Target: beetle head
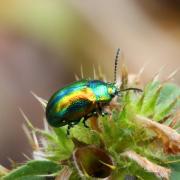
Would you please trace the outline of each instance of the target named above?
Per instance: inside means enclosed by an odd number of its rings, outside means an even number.
[[[131,91],[132,90],[138,92],[142,92],[142,90],[138,88],[134,88],[120,89],[121,88],[116,85],[117,84],[112,83],[108,83],[107,85],[108,93],[111,97],[118,96],[120,96],[122,92],[127,91]]]
[[[119,91],[118,87],[113,83],[109,83],[107,84],[108,94],[112,97],[113,97],[117,95],[118,95]]]

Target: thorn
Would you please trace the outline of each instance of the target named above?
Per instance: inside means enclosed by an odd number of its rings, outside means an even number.
[[[145,63],[144,64],[140,70],[139,71],[137,75],[138,78],[142,75],[145,69],[149,63],[149,61]]]
[[[81,63],[81,68],[80,66],[81,70],[81,79],[84,79],[83,67]]]
[[[81,162],[80,163],[80,164],[82,168],[83,173],[85,176],[85,177],[89,178],[91,176],[89,176]]]
[[[103,74],[101,68],[99,64],[98,67],[98,75],[100,80],[102,80],[106,82],[106,79]]]
[[[98,73],[100,77],[102,74],[101,66],[99,64],[98,67]]]
[[[24,119],[25,120],[28,127],[33,130],[35,129],[30,121],[21,108],[19,108],[19,110]]]
[[[47,147],[48,149],[48,142],[43,138],[39,140],[41,140],[41,143],[42,147],[46,149]]]
[[[108,164],[100,160],[99,161],[100,163],[108,167],[113,170],[117,169],[116,168],[115,166]]]
[[[177,163],[180,162],[180,159],[176,159],[178,160],[170,160],[165,162],[165,164]]]
[[[165,67],[167,65],[163,65],[159,70],[154,76],[152,80],[152,82],[155,82],[159,80],[159,78],[160,74]]]
[[[54,177],[56,177],[58,175],[58,173],[52,173],[47,175],[38,175],[38,177],[45,177],[45,179],[54,179]],[[52,177],[52,178],[48,178],[48,177]],[[46,177],[47,177],[47,178]],[[43,179],[44,179],[44,178]]]
[[[32,135],[33,139],[35,147],[36,147],[36,150],[40,148],[39,145],[37,137],[34,131],[33,130]]]
[[[74,74],[76,82],[77,81],[81,80],[80,79],[78,75],[76,74]]]
[[[28,127],[23,124],[22,127],[28,139],[31,146],[32,146],[33,150],[36,150],[37,149],[36,144],[35,144],[33,139],[30,133],[28,128],[26,128]]]
[[[125,89],[127,87],[128,81],[128,71],[126,66],[124,65],[126,64],[122,64],[121,73],[121,83],[122,81],[120,89]]]
[[[32,155],[34,160],[47,160],[48,155],[49,157],[52,155],[48,154],[50,155],[46,154],[46,156],[43,151],[39,150],[35,150],[33,151],[33,155]]]
[[[37,95],[32,91],[29,92],[40,102],[40,103],[43,107],[45,109],[47,105],[48,101],[42,98]]]
[[[179,72],[180,68],[177,68],[176,70],[171,73],[170,74],[165,81],[166,82],[172,80],[175,75]]]
[[[46,118],[43,118],[44,129],[46,132],[50,132],[48,124]]]
[[[172,114],[168,114],[170,115],[165,116],[162,120],[158,121],[159,123],[164,124],[168,119],[172,117]],[[169,126],[170,126],[170,125],[169,124]]]
[[[32,160],[29,156],[23,153],[22,154],[28,161]]]
[[[96,70],[94,64],[93,65],[93,71],[94,79],[96,80],[97,79]]]
[[[178,98],[180,97],[176,97],[170,104],[161,111],[160,110],[159,114],[156,115],[158,115],[164,113],[162,112],[170,111],[170,109],[173,109],[178,101]]]
[[[145,94],[144,92],[138,101],[136,106],[137,106],[139,112],[141,112],[144,100],[145,96]]]

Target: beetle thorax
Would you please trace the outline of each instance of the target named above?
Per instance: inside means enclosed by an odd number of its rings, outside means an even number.
[[[94,80],[96,81],[91,81],[89,85],[90,85],[90,87],[93,91],[96,97],[96,102],[110,102],[112,99],[116,94],[117,90],[116,86],[112,83],[106,83],[102,81],[98,81]]]

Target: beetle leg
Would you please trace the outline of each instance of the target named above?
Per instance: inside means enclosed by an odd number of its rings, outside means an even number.
[[[84,117],[83,121],[84,127],[88,128],[90,127],[86,124],[86,120],[91,117],[93,116],[97,116],[98,112],[97,114],[97,111],[94,111]]]
[[[67,131],[67,136],[71,135],[70,134],[70,129],[74,126],[72,124],[68,124]]]
[[[98,111],[96,110],[93,111],[89,114],[84,117],[83,121],[84,127],[88,128],[90,127],[86,124],[86,120],[91,117],[96,116],[98,116],[99,113],[100,115],[99,108]],[[99,107],[99,106],[98,105],[98,107]]]
[[[101,104],[98,104],[98,111],[100,115],[104,116],[105,115],[103,111],[102,106]]]
[[[101,104],[97,104],[97,110],[100,115],[102,115],[102,105]]]
[[[70,130],[74,125],[78,124],[80,120],[76,120],[78,121],[74,121],[68,124],[67,131],[67,136],[71,135],[70,134]]]
[[[83,121],[84,127],[88,128],[90,127],[86,124],[86,120],[90,117],[93,115],[91,115],[84,117]]]
[[[83,120],[84,127],[89,128],[89,127],[86,123],[86,119]]]

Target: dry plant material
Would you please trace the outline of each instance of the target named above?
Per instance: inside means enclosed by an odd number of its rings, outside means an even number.
[[[121,71],[121,85],[120,89],[125,89],[128,83],[128,71],[125,65],[123,63]]]
[[[1,165],[0,166],[0,176],[6,175],[9,171],[9,170]]]
[[[177,133],[176,130],[173,129],[163,124],[161,124],[150,119],[139,115],[136,116],[136,121],[140,123],[144,126],[152,130],[157,134],[158,138],[162,140],[164,147],[165,152],[169,153],[178,154],[180,153],[180,134]]]
[[[177,111],[170,124],[169,123],[169,127],[174,128],[175,128],[175,127],[180,125],[180,111]]]
[[[127,157],[132,160],[134,161],[143,168],[149,172],[153,173],[158,177],[168,180],[171,172],[171,170],[167,168],[163,167],[153,163],[146,158],[141,156],[135,152],[133,151],[127,151],[125,152],[120,155]]]
[[[101,128],[99,127],[98,120],[98,116],[94,116],[90,118],[90,125],[92,129],[98,132],[102,132]]]
[[[70,176],[71,176],[72,172],[70,169],[70,167],[69,169],[66,165],[66,167],[64,167],[62,171],[60,173],[55,179],[56,180],[69,180]]]
[[[24,112],[20,108],[20,111],[26,122],[23,128],[32,148],[32,159],[24,155],[27,159],[26,163],[20,165],[17,169],[17,165],[11,160],[13,165],[12,172],[0,166],[0,179],[8,180],[17,179],[36,179],[42,178],[47,179],[52,178],[56,180],[81,179],[103,178],[108,179],[128,179],[132,178],[143,179],[169,179],[171,174],[172,179],[179,176],[179,172],[173,167],[178,166],[180,150],[180,143],[179,124],[180,120],[178,110],[180,104],[179,100],[180,94],[180,90],[178,86],[167,81],[172,80],[177,70],[171,73],[166,80],[160,83],[159,78],[163,66],[145,86],[142,83],[142,76],[145,66],[136,74],[129,74],[125,65],[123,65],[121,71],[122,76],[117,79],[117,85],[122,89],[139,86],[143,89],[142,93],[131,91],[131,93],[120,93],[120,96],[113,99],[110,104],[102,109],[104,115],[109,114],[106,116],[102,116],[95,113],[88,121],[90,128],[85,128],[82,122],[79,123],[71,129],[71,134],[67,138],[67,127],[50,128],[44,116],[43,120],[44,124],[44,129],[35,128]],[[94,79],[102,80],[106,82],[106,79],[99,66],[97,73],[95,67],[93,67]],[[47,101],[32,92],[31,93],[38,101],[45,111]],[[82,65],[80,76],[75,75],[77,81],[82,78],[91,79],[84,77]],[[132,150],[138,150],[138,154]],[[173,170],[167,168],[167,163],[169,168],[174,168]],[[148,132],[150,130],[155,133]],[[159,141],[163,142],[159,145]]]
[[[79,173],[88,178],[89,177],[102,178],[106,178],[110,176],[113,170],[115,170],[115,167],[112,160],[111,156],[104,150],[100,148],[93,145],[90,145],[75,149],[73,153],[73,160],[76,167],[79,172]]]

